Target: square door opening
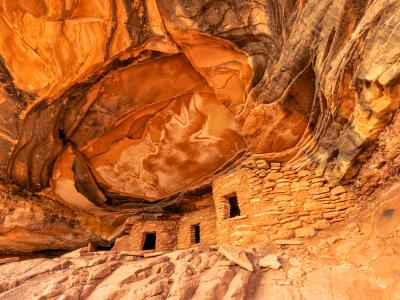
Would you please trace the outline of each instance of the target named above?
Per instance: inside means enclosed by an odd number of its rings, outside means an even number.
[[[144,236],[144,240],[142,250],[155,250],[156,246],[156,233],[154,232],[146,232]]]

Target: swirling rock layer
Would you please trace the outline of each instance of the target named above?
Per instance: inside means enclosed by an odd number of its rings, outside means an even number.
[[[352,176],[365,151],[390,119],[399,102],[398,32],[399,2],[394,0],[365,2],[355,0],[286,2],[272,1],[262,4],[255,1],[119,1],[33,1],[22,4],[0,3],[0,42],[2,95],[0,124],[1,178],[35,192],[42,191],[80,209],[114,208],[121,197],[130,203],[159,201],[210,182],[210,177],[246,151],[265,154],[272,159],[286,162],[294,168],[309,165],[333,182]]]
[[[68,236],[51,244],[57,248],[70,248],[103,238],[112,241],[130,229],[124,227],[124,220],[139,214],[145,219],[193,210],[195,200],[210,194],[212,180],[234,167],[248,154],[258,155],[268,161],[280,162],[289,170],[312,169],[316,176],[323,177],[332,185],[353,180],[353,187],[361,187],[369,193],[382,184],[370,185],[367,178],[385,178],[385,170],[389,169],[390,180],[397,178],[396,164],[383,169],[367,167],[382,159],[377,153],[363,166],[374,149],[388,139],[396,145],[398,136],[387,132],[400,101],[400,49],[399,44],[400,2],[396,0],[359,1],[355,0],[254,1],[226,0],[134,0],[76,1],[52,0],[4,1],[0,2],[0,179],[4,187],[16,186],[27,194],[34,193],[35,202],[63,204],[76,213],[77,223],[66,225],[76,236],[76,244]],[[52,223],[46,218],[37,217],[30,201],[23,210],[33,222],[25,225],[27,235]],[[2,201],[7,217],[16,204]],[[395,162],[396,152],[387,146],[388,157]],[[33,244],[21,248],[28,250],[48,248]],[[6,223],[4,230],[8,235],[13,223]],[[60,217],[73,213],[60,208]],[[11,245],[6,251],[14,251],[19,247]],[[80,235],[81,224],[88,232]],[[48,210],[44,209],[39,215],[46,215]],[[63,224],[59,230],[67,234]],[[383,129],[385,134],[376,142]]]
[[[266,299],[399,299],[399,207],[398,203],[400,102],[400,0],[248,0],[0,0],[0,253],[20,256],[0,258],[0,299]],[[227,253],[235,247],[224,246],[226,259],[213,247],[199,247],[166,254],[144,252],[147,234],[154,237],[154,250],[171,250],[224,242],[254,246],[246,252]],[[279,258],[278,270],[262,269],[257,262],[271,252]],[[81,247],[86,247],[53,259],[49,250],[69,251]],[[113,247],[113,251],[95,251]]]

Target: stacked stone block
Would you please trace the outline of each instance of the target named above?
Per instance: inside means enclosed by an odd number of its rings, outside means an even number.
[[[326,182],[324,178],[317,176],[312,170],[294,170],[276,162],[269,162],[263,159],[256,159],[249,158],[240,167],[217,179],[213,183],[214,200],[217,213],[217,219],[218,243],[231,243],[239,245],[245,245],[279,239],[300,238],[312,236],[319,230],[327,228],[330,224],[342,220],[354,207],[354,196],[341,186],[334,186]],[[225,199],[232,194],[236,194],[242,214],[238,217],[231,219],[226,217],[226,210],[230,208]]]
[[[157,221],[146,221],[140,222],[133,224],[130,235],[131,245],[133,246],[132,251],[141,251],[143,246],[144,237],[147,232],[156,232],[156,246],[155,251],[172,251],[176,249],[177,244],[178,222],[169,220],[159,220]]]
[[[331,223],[343,220],[354,208],[355,203],[354,196],[343,187],[330,185],[324,178],[317,176],[311,169],[294,170],[278,162],[270,162],[264,159],[255,159],[250,157],[239,166],[228,173],[217,178],[213,182],[213,197],[196,200],[196,207],[194,211],[175,216],[177,221],[171,220],[145,221],[133,224],[131,234],[131,241],[135,251],[140,251],[143,243],[144,233],[149,232],[157,232],[156,251],[168,251],[200,245],[229,244],[246,246],[280,239],[305,238],[315,235],[317,231],[328,228]],[[241,215],[231,218],[229,212],[230,208],[229,197],[237,197]],[[200,244],[193,245],[192,226],[196,224],[200,224]]]
[[[212,245],[216,244],[216,239],[217,235],[216,230],[216,215],[214,205],[208,207],[199,209],[195,211],[186,213],[183,215],[179,222],[178,239],[177,248],[180,249],[203,245]],[[192,226],[196,224],[200,224],[200,244],[193,244],[193,237]]]

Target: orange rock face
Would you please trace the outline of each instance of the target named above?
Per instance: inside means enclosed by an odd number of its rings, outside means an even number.
[[[357,2],[329,7],[327,1],[320,3],[310,1],[304,8],[294,5],[278,8],[279,14],[303,14],[296,20],[282,24],[274,10],[276,3],[266,4],[233,2],[231,7],[210,0],[207,4],[191,1],[36,1],[20,3],[1,2],[0,24],[3,89],[2,113],[1,160],[2,178],[34,192],[60,185],[64,177],[57,177],[61,157],[67,146],[73,149],[75,160],[83,164],[95,195],[110,193],[152,201],[161,199],[205,183],[208,178],[228,162],[237,159],[244,150],[269,155],[273,160],[288,161],[292,166],[314,165],[330,180],[337,181],[345,175],[359,154],[384,126],[398,104],[397,69],[389,65],[396,53],[395,47],[377,59],[372,49],[359,64],[358,71],[348,71],[343,78],[336,77],[347,68],[342,58],[346,57],[355,64],[355,54],[347,50],[352,47],[361,52],[368,42],[355,46],[361,31],[371,18],[380,15],[389,4],[377,3],[375,9]],[[383,24],[369,30],[371,49],[377,48],[375,36],[387,36],[387,44],[396,45],[396,40]],[[310,43],[319,39],[318,45],[311,49]],[[342,11],[344,20],[336,18]],[[339,142],[335,145],[329,142],[333,139]],[[375,66],[367,69],[368,62]],[[393,20],[398,17],[394,11]]]
[[[400,244],[398,191],[400,179],[400,0],[268,0],[0,0],[0,255],[19,255],[0,258],[0,299],[54,298],[95,299],[400,299],[399,271]],[[77,250],[56,258],[31,258],[54,255],[53,251]]]
[[[274,0],[263,3],[255,1],[172,0],[73,0],[4,1],[0,2],[0,178],[2,182],[61,202],[75,209],[102,216],[111,212],[133,214],[140,208],[165,211],[165,205],[175,201],[180,209],[209,188],[214,178],[239,164],[247,153],[264,156],[265,160],[284,163],[291,170],[310,168],[333,184],[352,178],[371,152],[380,133],[391,120],[400,103],[399,39],[397,25],[400,20],[399,0],[355,1],[308,0],[303,2]]]

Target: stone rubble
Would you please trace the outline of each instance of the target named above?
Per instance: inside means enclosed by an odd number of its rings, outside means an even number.
[[[249,260],[247,256],[246,252],[235,246],[229,245],[221,245],[218,251],[228,259],[234,263],[251,272],[253,272],[253,266],[251,262]]]
[[[269,254],[261,259],[258,264],[259,264],[260,267],[274,269],[276,270],[280,268],[281,266],[281,264],[279,263],[277,255],[271,254]]]

